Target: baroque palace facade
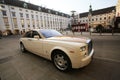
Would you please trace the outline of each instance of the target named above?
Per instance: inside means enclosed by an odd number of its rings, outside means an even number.
[[[118,2],[116,6],[116,16],[119,17],[120,17],[120,0],[118,0]]]
[[[115,17],[115,13],[116,11],[115,6],[110,7],[102,9],[92,11],[92,7],[90,5],[90,9],[89,12],[81,13],[79,15],[79,19],[80,23],[85,24],[89,24],[86,26],[92,26],[90,27],[94,28],[98,25],[100,24],[105,27],[107,28],[108,26],[112,26],[113,25],[113,21]]]
[[[18,0],[0,0],[0,31],[4,34],[12,34],[10,33],[16,34],[20,34],[32,29],[54,29],[59,30],[67,28],[68,26],[69,21],[70,17],[69,15],[64,13],[60,12],[54,10],[39,6],[33,4]]]
[[[101,25],[105,28],[103,29],[110,29],[111,27],[115,28],[119,29],[118,28],[120,29],[120,0],[118,0],[117,4],[115,5],[117,6],[113,6],[101,9],[96,10],[92,10],[92,8],[91,4],[88,12],[80,13],[79,14],[74,16],[75,17],[72,17],[74,22],[72,26],[72,30],[75,31],[87,31],[91,28],[92,30],[96,28],[96,26]]]

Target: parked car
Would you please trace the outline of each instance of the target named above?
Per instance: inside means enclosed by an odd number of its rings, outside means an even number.
[[[62,71],[67,71],[71,69],[72,68],[80,68],[85,66],[89,64],[91,61],[94,51],[93,47],[92,46],[92,40],[88,38],[82,37],[81,38],[65,36],[58,32],[59,31],[48,29],[35,29],[37,30],[32,30],[25,33],[21,39],[20,37],[20,48],[22,52],[25,52],[27,50],[35,54],[43,57],[47,59],[51,60],[56,68]]]

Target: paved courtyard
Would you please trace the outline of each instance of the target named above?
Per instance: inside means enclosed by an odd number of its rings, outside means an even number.
[[[88,33],[86,33],[82,35],[83,36],[86,36],[92,38],[94,43],[95,53],[93,59],[93,61],[87,66],[83,68],[79,69],[74,69],[68,72],[61,72],[55,68],[51,62],[45,59],[31,53],[30,52],[22,53],[21,52],[19,48],[19,40],[20,36],[16,35],[17,36],[10,36],[0,39],[0,76],[1,80],[120,80],[120,38],[119,34],[117,34],[113,36],[110,35],[112,34],[105,34],[101,36],[95,34],[91,36],[88,35]],[[77,36],[77,37],[81,36],[80,34],[81,33],[75,33],[75,35],[69,34],[67,35]]]

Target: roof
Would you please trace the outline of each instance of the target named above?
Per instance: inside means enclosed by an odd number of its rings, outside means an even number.
[[[0,3],[13,6],[24,8],[34,10],[43,12],[53,14],[60,16],[67,17],[68,17],[69,19],[70,15],[60,12],[50,9],[40,6],[29,3],[25,2],[26,1],[14,0],[3,0],[5,1],[0,1]]]
[[[112,7],[105,8],[97,10],[92,11],[92,15],[96,15],[108,13],[112,12],[112,10],[116,10],[114,5],[113,7],[112,5]],[[82,17],[87,17],[89,12],[83,12],[85,13],[80,13],[79,16]]]

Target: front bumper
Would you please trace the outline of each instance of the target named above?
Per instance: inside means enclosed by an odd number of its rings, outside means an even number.
[[[94,49],[92,49],[89,55],[83,58],[80,57],[82,56],[78,56],[76,59],[72,59],[72,62],[71,60],[72,64],[72,68],[81,68],[89,64],[90,63],[94,53]],[[78,57],[79,57],[79,58],[78,59]]]

